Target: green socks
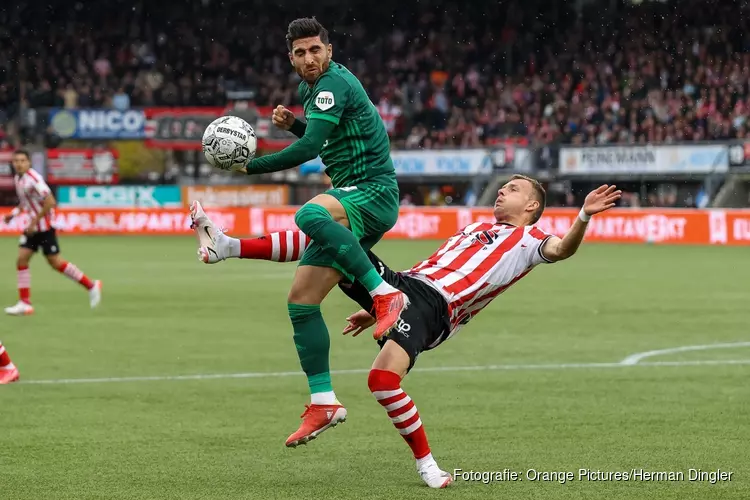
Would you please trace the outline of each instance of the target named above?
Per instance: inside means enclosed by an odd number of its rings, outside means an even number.
[[[329,368],[329,357],[330,343],[329,334],[321,313],[319,305],[288,304],[288,311],[293,327],[295,344],[303,371],[307,376],[311,394],[333,392]]]
[[[393,287],[386,283],[372,264],[353,233],[343,225],[336,222],[325,208],[316,204],[307,204],[296,213],[295,222],[301,231],[322,247],[329,257],[334,259],[338,265],[356,278],[373,295],[395,291]],[[310,390],[312,403],[328,405],[337,403],[332,387],[329,364],[330,338],[319,305],[288,304],[288,311],[293,326],[295,343],[301,366],[307,377]]]
[[[295,218],[295,222],[300,230],[325,249],[343,269],[352,275],[366,287],[369,293],[385,282],[370,261],[366,253],[361,247],[358,240],[351,231],[341,224],[333,220],[331,214],[322,206],[315,204],[307,204],[298,211]]]

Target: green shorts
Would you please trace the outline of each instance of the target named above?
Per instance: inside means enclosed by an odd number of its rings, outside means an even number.
[[[345,209],[351,230],[365,252],[371,249],[383,236],[387,232],[395,226],[399,213],[399,189],[392,177],[388,176],[383,179],[376,178],[371,181],[350,187],[336,188],[324,192],[339,200]],[[313,241],[306,249],[299,263],[300,266],[309,266],[330,267],[336,269],[349,279],[354,279],[341,268],[322,246]]]

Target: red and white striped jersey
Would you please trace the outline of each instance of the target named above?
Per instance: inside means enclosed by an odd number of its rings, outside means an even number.
[[[15,174],[14,179],[16,192],[19,199],[19,204],[22,211],[26,212],[29,216],[34,217],[41,212],[44,200],[51,192],[49,187],[40,174],[30,168],[26,173],[20,176]],[[53,224],[54,210],[51,210],[47,215],[40,220],[36,228],[37,231],[46,231],[53,228]]]
[[[496,297],[526,275],[537,265],[548,261],[541,252],[542,244],[550,236],[534,226],[518,227],[505,224],[475,223],[466,227],[447,240],[431,257],[415,266],[404,274],[427,283],[443,295],[449,305],[451,332],[444,340],[454,335],[457,331]]]

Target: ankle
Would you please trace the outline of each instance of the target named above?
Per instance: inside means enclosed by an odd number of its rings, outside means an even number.
[[[311,404],[320,405],[332,405],[339,404],[334,391],[327,391],[323,392],[311,393]]]
[[[232,258],[240,258],[242,253],[241,248],[241,242],[239,239],[230,237],[224,234],[223,234],[218,237],[217,243],[221,244],[225,244],[227,249],[227,257]],[[221,240],[224,239],[224,241]]]
[[[396,288],[384,281],[382,283],[369,292],[372,298],[379,295],[386,295],[397,292],[399,291]]]
[[[421,458],[417,458],[416,461],[417,469],[422,469],[422,468],[430,465],[433,464],[437,465],[436,462],[431,453],[428,453],[427,455]]]

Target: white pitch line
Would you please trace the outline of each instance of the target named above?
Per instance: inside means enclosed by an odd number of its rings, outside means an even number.
[[[702,345],[683,346],[672,348],[642,352],[633,354],[627,357],[619,363],[623,365],[635,365],[644,359],[656,356],[672,354],[684,352],[709,350],[714,349],[719,349],[739,347],[750,347],[750,342],[735,342],[733,343],[725,343]]]
[[[732,365],[746,365],[750,364],[750,359],[739,359],[733,360],[704,360],[682,361],[663,361],[645,362],[634,365],[620,365],[625,367],[634,366],[663,367],[674,367],[697,366],[709,366]]]
[[[439,367],[414,368],[413,372],[445,372],[478,371],[564,370],[569,369],[626,368],[635,367],[676,367],[699,366],[734,365],[750,365],[750,359],[741,359],[737,360],[705,360],[662,362],[646,362],[627,365],[620,362],[600,363],[570,363],[548,364],[521,364]],[[74,384],[165,381],[207,380],[259,378],[273,378],[302,376],[303,372],[299,371],[289,372],[258,372],[223,374],[204,374],[169,376],[152,376],[130,377],[35,380],[20,380],[19,384],[51,385]],[[370,369],[353,369],[349,370],[332,370],[331,375],[362,374],[369,373]]]

